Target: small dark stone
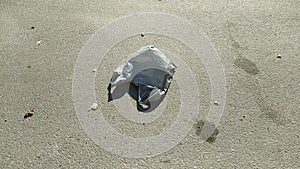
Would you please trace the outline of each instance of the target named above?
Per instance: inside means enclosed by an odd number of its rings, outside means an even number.
[[[240,121],[243,121],[243,119],[240,119]]]
[[[34,25],[33,27],[32,25],[31,29],[35,29]]]
[[[277,58],[281,59],[281,56],[277,56]]]
[[[141,36],[142,37],[146,36],[142,33]]]
[[[245,115],[243,115],[243,118],[245,118]]]
[[[7,122],[7,119],[5,119],[4,122]]]
[[[144,125],[145,127],[145,123],[141,123]]]

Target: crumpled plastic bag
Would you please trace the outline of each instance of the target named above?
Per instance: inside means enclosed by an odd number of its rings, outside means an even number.
[[[108,101],[112,101],[111,94],[111,88],[120,86],[120,85],[128,83],[133,84],[137,87],[137,93],[138,97],[136,101],[140,104],[144,104],[147,105],[151,102],[157,101],[163,97],[166,94],[175,72],[176,66],[157,48],[152,45],[142,47],[142,48],[132,55],[130,59],[126,61],[119,67],[114,71],[108,87],[109,96]]]

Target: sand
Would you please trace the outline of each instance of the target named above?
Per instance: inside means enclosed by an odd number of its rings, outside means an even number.
[[[123,2],[105,1],[19,1],[1,0],[0,5],[0,116],[0,168],[168,168],[300,168],[299,156],[300,84],[299,13],[300,3],[296,1],[188,1],[176,0],[172,1],[162,0],[151,1],[141,0]],[[185,46],[174,39],[153,34],[136,35],[119,43],[107,53],[97,72],[97,100],[101,111],[110,125],[120,132],[133,137],[141,137],[154,136],[171,126],[177,111],[180,98],[178,82],[175,77],[167,96],[165,112],[156,120],[150,123],[142,124],[129,121],[119,114],[112,105],[106,102],[106,88],[112,71],[124,58],[144,45],[151,44],[171,50],[187,62],[194,73],[200,92],[200,107],[199,118],[194,121],[194,127],[182,141],[172,149],[157,156],[149,158],[128,158],[106,151],[95,143],[82,128],[74,108],[72,94],[72,80],[74,65],[81,49],[90,37],[103,26],[121,17],[140,12],[161,12],[183,17],[198,27],[207,37],[215,48],[225,69],[227,85],[227,95],[224,113],[215,133],[207,142],[199,143],[198,136],[209,108],[210,98],[210,81],[201,60],[191,60],[195,54]],[[34,109],[34,115],[24,119],[24,113],[29,109]]]

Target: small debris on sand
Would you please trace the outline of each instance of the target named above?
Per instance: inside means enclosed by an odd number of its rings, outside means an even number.
[[[277,54],[277,58],[281,59],[279,58],[283,57],[279,54]]]
[[[89,110],[93,110],[93,111],[98,109],[98,104],[96,103],[92,103],[90,106]]]
[[[33,115],[34,111],[33,109],[30,109],[26,111],[24,117],[25,118],[31,117]]]
[[[98,69],[93,69],[92,72],[96,72],[97,70]]]
[[[38,40],[36,44],[39,45],[42,43],[42,40]]]
[[[214,101],[215,106],[216,105],[218,105],[220,104],[216,101]]]

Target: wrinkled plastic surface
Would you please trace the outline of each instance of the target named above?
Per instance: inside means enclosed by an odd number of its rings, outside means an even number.
[[[142,47],[142,48],[133,54],[131,58],[116,69],[113,74],[108,88],[110,94],[111,87],[117,87],[123,84],[128,83],[134,84],[137,88],[138,100],[137,98],[138,103],[143,104],[147,104],[152,101],[158,101],[161,97],[165,95],[168,89],[175,71],[176,66],[157,48],[152,45]],[[108,100],[111,101],[111,99]]]

